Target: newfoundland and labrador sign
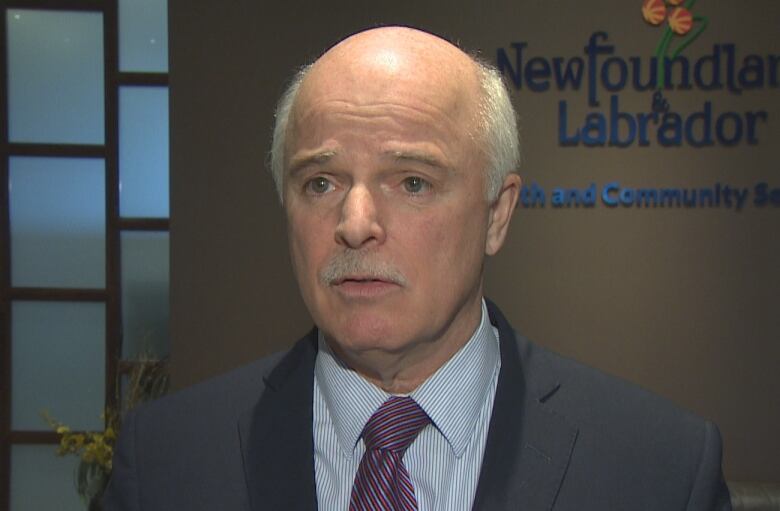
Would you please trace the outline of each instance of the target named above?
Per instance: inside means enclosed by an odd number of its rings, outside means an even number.
[[[527,42],[512,43],[510,52],[503,48],[498,50],[498,65],[518,91],[544,92],[554,88],[559,91],[587,89],[587,103],[593,110],[582,119],[571,119],[567,100],[558,101],[558,142],[565,146],[608,146],[626,147],[637,144],[643,146],[654,144],[677,146],[685,144],[696,147],[716,145],[755,144],[759,142],[761,126],[769,120],[766,110],[746,111],[718,111],[710,100],[703,100],[700,110],[686,114],[674,112],[662,93],[667,89],[711,91],[724,89],[737,94],[747,90],[778,86],[778,72],[780,68],[780,55],[748,55],[740,58],[735,44],[715,44],[709,53],[692,60],[682,55],[672,58],[623,57],[615,54],[616,46],[609,43],[607,32],[594,32],[585,46],[583,56],[545,58],[541,56],[527,57]],[[619,92],[629,86],[638,91],[653,91],[647,112],[626,112],[621,109]],[[606,102],[599,93],[599,88],[609,92]],[[600,55],[608,55],[604,60],[598,60]]]
[[[513,42],[497,51],[497,65],[511,86],[523,93],[539,94],[569,91],[583,91],[579,97],[588,110],[584,116],[575,116],[568,100],[562,99],[557,102],[557,142],[562,147],[697,147],[759,145],[771,119],[766,109],[721,109],[711,95],[721,90],[737,96],[760,90],[777,89],[780,82],[780,54],[743,54],[735,42],[717,43],[706,49],[700,48],[696,57],[687,56],[685,51],[708,26],[708,18],[693,12],[695,0],[644,0],[641,12],[647,24],[663,29],[652,56],[623,56],[606,31],[593,31],[580,52],[567,56],[546,56],[538,54],[528,41]],[[524,188],[520,203],[527,207],[544,206],[594,206],[598,201],[606,206],[665,207],[719,207],[739,210],[750,204],[760,207],[770,205],[780,206],[780,189],[758,182],[751,188],[740,188],[718,183],[699,188],[657,187],[631,188],[616,181],[599,186],[593,183],[580,189],[556,188],[547,193],[540,186],[533,184]],[[643,111],[629,111],[621,105],[621,94],[627,89],[648,94],[647,109]],[[692,112],[676,111],[668,97],[671,90],[676,94],[694,93],[702,100]]]

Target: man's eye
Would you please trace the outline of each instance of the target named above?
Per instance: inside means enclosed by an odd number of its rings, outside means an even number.
[[[418,176],[412,176],[404,179],[403,184],[404,189],[407,193],[414,194],[418,194],[426,192],[430,187],[430,183],[424,179]]]
[[[328,192],[332,189],[332,185],[330,181],[324,177],[319,176],[312,179],[306,183],[306,189],[310,192],[316,194],[323,194]]]

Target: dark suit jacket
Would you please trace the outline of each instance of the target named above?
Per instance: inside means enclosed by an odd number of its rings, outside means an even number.
[[[490,318],[500,333],[501,369],[474,509],[489,511],[592,510],[731,510],[721,471],[721,443],[717,427],[648,392],[540,348],[515,333],[496,307],[489,303]],[[125,419],[105,500],[106,511],[199,510],[316,510],[312,423],[313,375],[317,336],[314,330],[285,354],[273,356],[142,407]]]

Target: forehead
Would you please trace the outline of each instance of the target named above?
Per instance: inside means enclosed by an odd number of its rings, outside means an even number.
[[[287,154],[303,142],[298,136],[306,134],[306,139],[317,131],[324,137],[330,135],[327,131],[337,121],[362,121],[364,130],[372,130],[373,126],[390,117],[397,121],[395,134],[402,133],[405,128],[428,128],[442,139],[458,140],[475,138],[481,90],[475,65],[471,59],[452,45],[430,35],[413,33],[410,40],[403,40],[371,37],[369,41],[346,41],[331,50],[313,65],[300,87],[291,115],[285,150]],[[420,37],[430,44],[421,44]]]
[[[444,138],[466,138],[474,135],[476,114],[475,99],[466,94],[456,86],[444,84],[438,85],[417,76],[406,76],[389,79],[384,75],[373,78],[356,75],[340,74],[316,82],[316,86],[305,89],[296,104],[291,117],[292,135],[289,140],[300,143],[299,136],[328,137],[333,129],[352,128],[355,134],[365,138],[391,135],[402,138],[428,135]]]

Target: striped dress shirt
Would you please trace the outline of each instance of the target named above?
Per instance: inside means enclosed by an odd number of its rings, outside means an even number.
[[[486,306],[483,299],[481,322],[468,342],[448,361],[409,395],[419,404],[432,420],[422,431],[406,452],[403,460],[412,480],[420,511],[455,511],[472,509],[484,452],[500,366],[498,331],[489,324]],[[318,508],[327,511],[347,510],[356,472],[366,448],[360,436],[365,423],[390,395],[362,378],[338,359],[328,347],[320,333],[318,354],[315,365],[313,419],[315,470]]]

